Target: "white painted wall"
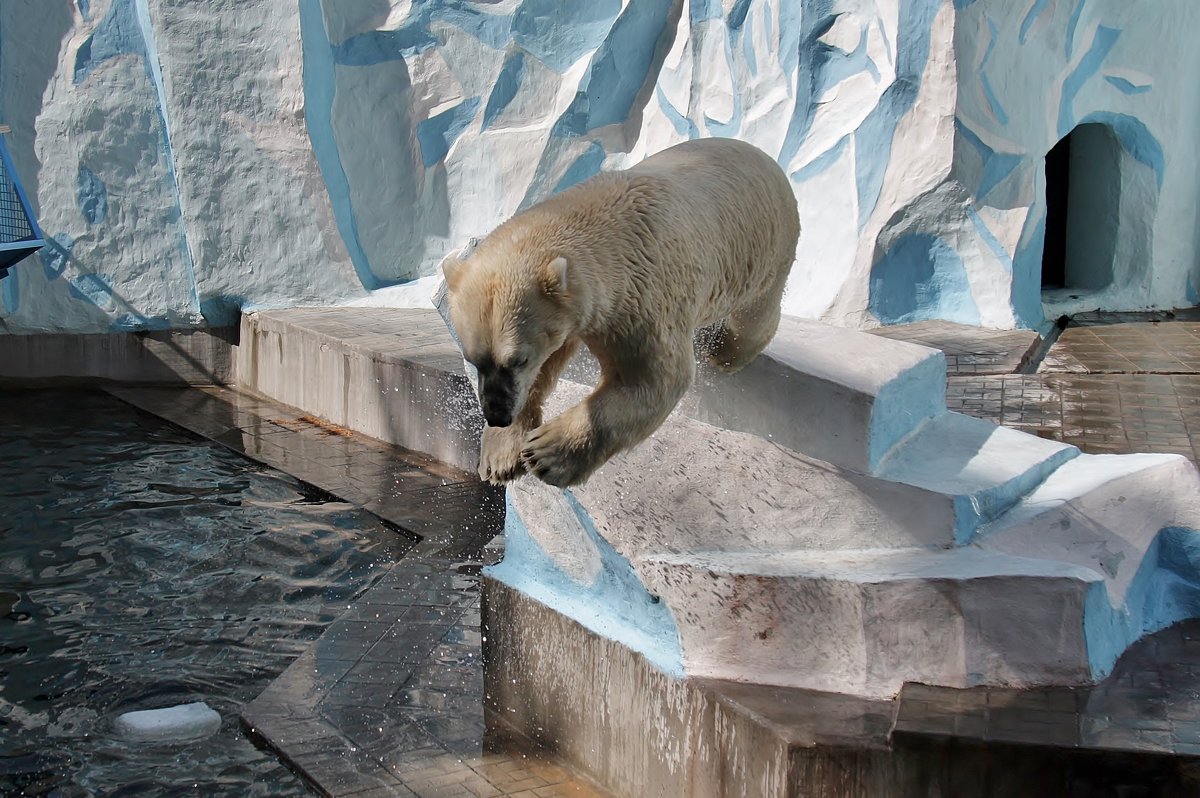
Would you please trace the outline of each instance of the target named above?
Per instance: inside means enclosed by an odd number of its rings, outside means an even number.
[[[972,211],[986,221],[1011,259],[1011,292],[1018,319],[1034,325],[1041,318],[1040,276],[1042,228],[1045,218],[1043,157],[1074,126],[1095,121],[1111,127],[1122,144],[1120,217],[1111,287],[1097,291],[1068,290],[1049,297],[1048,315],[1093,308],[1132,309],[1196,304],[1200,264],[1196,214],[1200,197],[1200,164],[1195,143],[1200,117],[1200,95],[1193,80],[1200,67],[1200,52],[1192,44],[1200,27],[1200,5],[1184,0],[1162,0],[1150,8],[1123,0],[1035,0],[1015,4],[1000,0],[971,0],[959,3],[956,43],[960,73],[957,114],[960,136],[956,149],[955,177],[970,189]]]
[[[804,228],[785,311],[856,327],[934,317],[998,327],[1041,322],[1038,282],[1041,160],[1064,124],[1117,113],[1139,121],[1118,131],[1132,146],[1128,218],[1149,226],[1130,238],[1117,287],[1093,300],[1115,306],[1179,305],[1194,297],[1200,181],[1193,146],[1200,101],[1189,80],[1199,57],[1188,44],[1200,12],[1189,0],[1163,0],[1155,14],[1137,14],[1121,0],[679,0],[491,0],[415,3],[399,0],[10,0],[0,4],[0,117],[14,128],[7,140],[52,246],[0,283],[0,328],[8,332],[95,331],[229,323],[237,310],[310,304],[424,304],[434,267],[448,249],[488,230],[520,208],[602,169],[620,168],[690,136],[735,136],[774,154],[794,180]],[[1146,150],[1151,139],[1162,149],[1162,168]]]

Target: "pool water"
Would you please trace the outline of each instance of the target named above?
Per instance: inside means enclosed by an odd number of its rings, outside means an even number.
[[[97,391],[0,392],[0,794],[63,796],[173,794],[263,796],[306,794],[305,786],[269,752],[260,751],[242,734],[238,709],[256,696],[364,590],[413,544],[403,533],[373,516]],[[223,717],[219,733],[191,742],[129,742],[116,735],[111,721],[122,712],[204,701]]]

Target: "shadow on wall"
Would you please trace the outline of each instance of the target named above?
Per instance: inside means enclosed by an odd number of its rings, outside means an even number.
[[[969,325],[980,324],[979,310],[972,296],[965,266],[961,257],[950,245],[936,236],[926,233],[911,233],[898,239],[872,266],[869,290],[869,309],[884,325],[901,324],[930,319],[942,319]]]
[[[55,48],[42,46],[15,47],[10,45],[0,50],[0,122],[10,125],[12,131],[7,140],[17,171],[22,177],[36,216],[40,216],[39,195],[39,180],[40,166],[34,149],[35,137],[34,123],[42,111],[42,104],[52,80],[59,67],[59,53]],[[7,43],[13,31],[20,31],[20,40],[31,43],[60,42],[72,31],[73,19],[70,4],[66,2],[48,3],[43,0],[8,0],[0,5],[0,31]],[[23,91],[12,91],[12,85],[19,78]]]

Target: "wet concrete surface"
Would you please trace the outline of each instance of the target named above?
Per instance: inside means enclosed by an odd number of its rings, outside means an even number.
[[[606,796],[605,792],[542,753],[488,730],[484,715],[480,620],[480,569],[502,556],[503,492],[470,475],[424,456],[336,427],[279,404],[223,388],[184,389],[127,387],[111,388],[113,394],[138,407],[219,442],[372,512],[421,541],[368,591],[348,602],[345,613],[241,714],[245,729],[257,742],[272,749],[321,795],[378,798],[385,796],[440,798]]]
[[[246,729],[327,795],[382,796],[600,796],[608,794],[553,759],[489,730],[484,708],[479,569],[502,556],[502,494],[469,474],[319,421],[272,402],[221,389],[119,388],[115,395],[361,506],[423,538],[413,552],[372,588],[242,714]],[[1149,636],[1127,652],[1108,681],[1087,690],[959,690],[911,685],[892,704],[896,778],[894,794],[927,794],[1016,795],[1040,782],[1071,795],[1200,795],[1200,623],[1188,623]],[[999,333],[936,323],[891,328],[877,333],[936,346],[947,352],[949,408],[1099,452],[1170,451],[1198,459],[1193,433],[1200,421],[1200,324],[1191,318],[1082,318],[1044,352],[1033,332]],[[842,728],[839,696],[825,696],[795,722],[852,745],[856,728]],[[880,751],[877,736],[862,741],[865,750]]]

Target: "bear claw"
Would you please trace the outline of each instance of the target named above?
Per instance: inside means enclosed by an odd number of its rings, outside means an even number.
[[[497,485],[501,485],[518,477],[524,472],[525,468],[519,449],[524,439],[525,431],[515,427],[499,428],[487,426],[484,430],[481,442],[480,459],[478,473],[481,479]]]

